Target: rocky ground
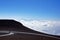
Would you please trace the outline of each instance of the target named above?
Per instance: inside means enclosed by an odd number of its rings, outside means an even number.
[[[31,35],[19,34],[16,34],[8,36],[0,37],[0,40],[60,40],[58,39],[47,37],[41,36]]]

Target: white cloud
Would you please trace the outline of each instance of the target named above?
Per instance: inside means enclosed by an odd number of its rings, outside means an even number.
[[[34,30],[41,32],[47,33],[55,35],[58,35],[60,32],[59,33],[56,31],[60,31],[60,21],[54,21],[46,20],[48,21],[44,20],[46,21],[34,20],[28,20],[30,21],[24,20],[20,20],[21,23],[27,27]]]

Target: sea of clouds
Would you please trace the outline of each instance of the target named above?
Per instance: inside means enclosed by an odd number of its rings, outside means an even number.
[[[48,20],[41,20],[43,21],[39,20],[20,20],[21,23],[25,26],[33,30],[45,33],[55,35],[60,35],[60,21],[56,21]]]

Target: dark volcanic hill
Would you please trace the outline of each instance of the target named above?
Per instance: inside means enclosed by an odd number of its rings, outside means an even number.
[[[0,20],[0,30],[5,30],[14,31],[18,31],[27,32],[31,32],[38,33],[40,32],[34,31],[26,27],[21,23],[14,20]]]

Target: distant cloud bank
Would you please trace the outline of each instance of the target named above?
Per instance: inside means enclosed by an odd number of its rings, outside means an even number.
[[[43,21],[39,20],[20,20],[20,22],[24,25],[29,28],[37,31],[46,33],[56,35],[60,35],[60,21],[56,21],[46,20]]]

